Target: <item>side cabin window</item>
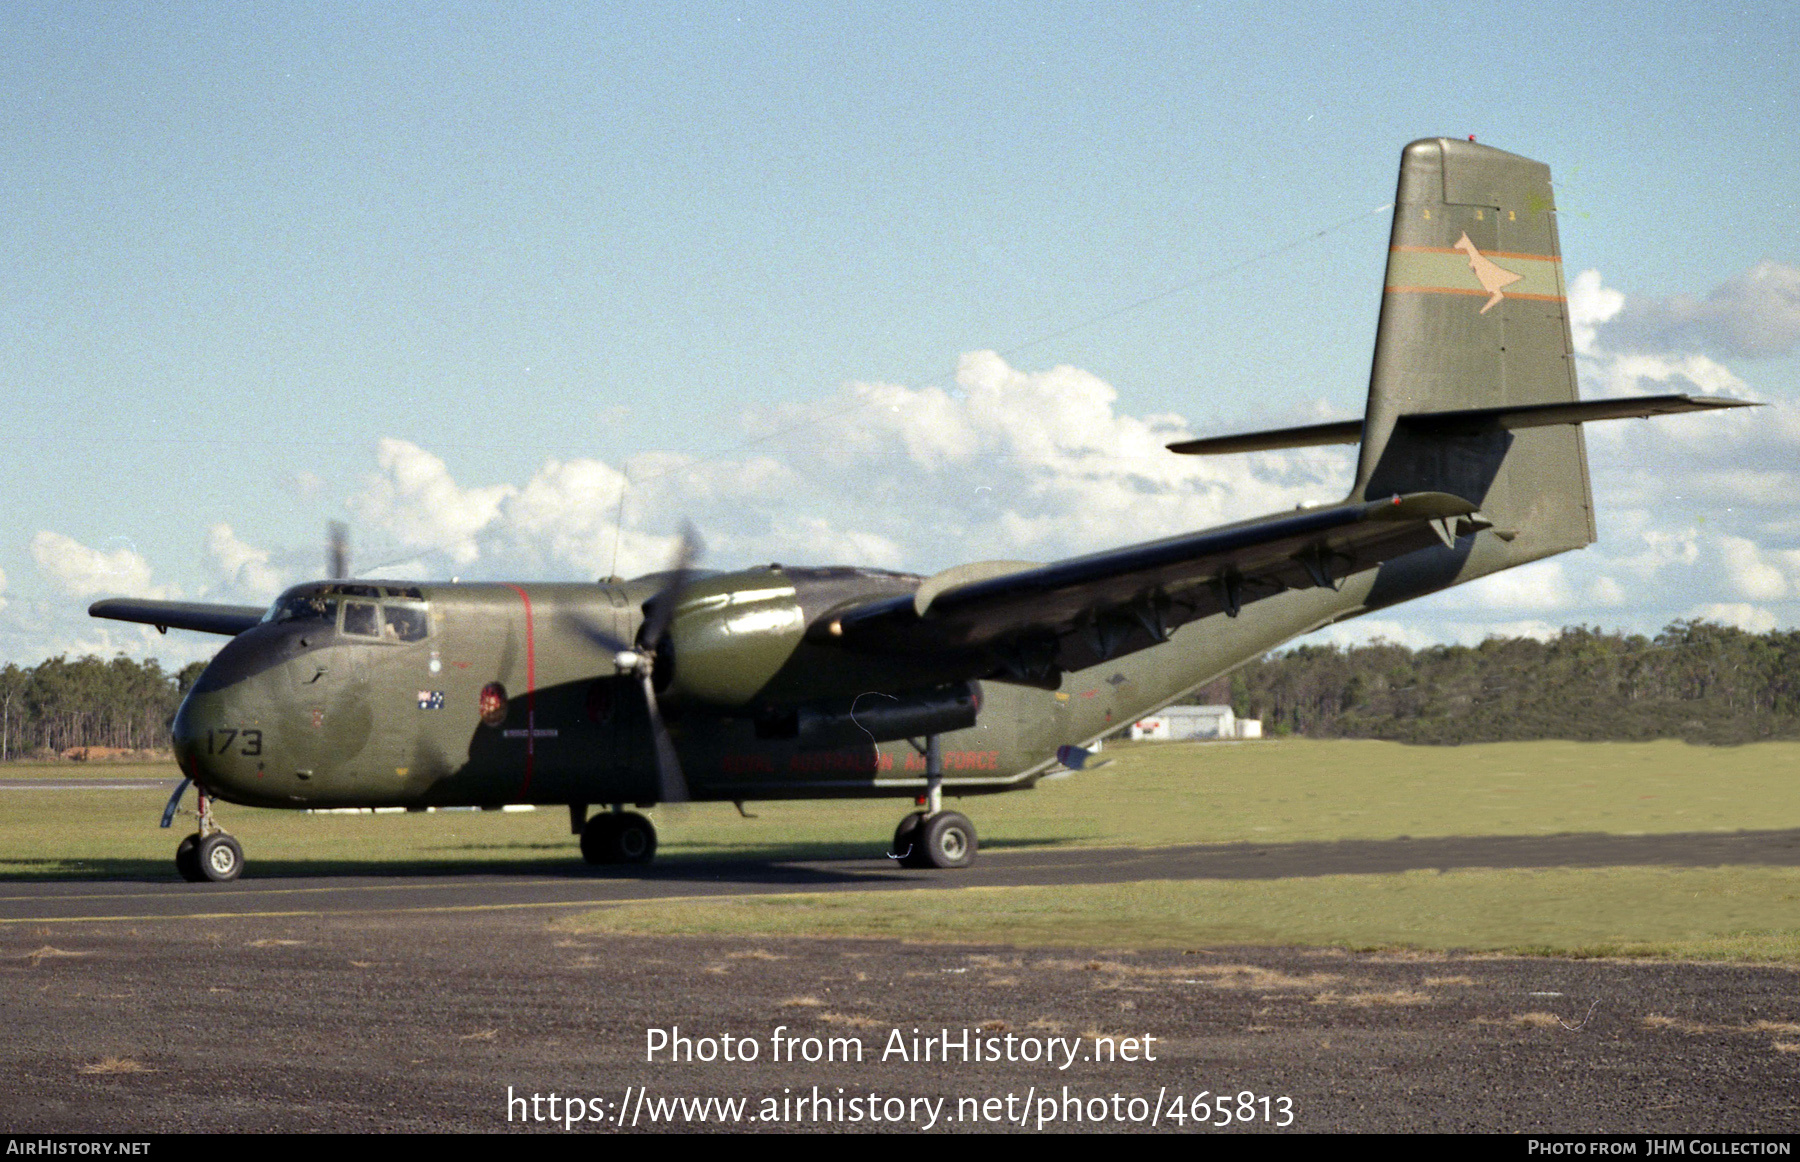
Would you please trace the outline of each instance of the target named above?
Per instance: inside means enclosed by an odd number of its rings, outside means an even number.
[[[342,630],[345,635],[375,638],[381,635],[377,604],[372,602],[348,600],[343,603],[344,611]]]
[[[427,608],[423,603],[386,601],[382,607],[382,637],[386,640],[402,642],[415,642],[424,640],[429,635],[429,620]]]

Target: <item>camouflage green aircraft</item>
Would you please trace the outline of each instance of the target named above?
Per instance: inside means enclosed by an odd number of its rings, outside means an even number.
[[[1583,401],[1578,398],[1549,172],[1545,165],[1468,141],[1428,138],[1403,149],[1366,415],[1360,420],[1177,443],[1173,452],[1209,455],[1360,441],[1356,481],[1347,499],[1047,564],[988,560],[924,577],[855,567],[762,566],[731,572],[696,571],[693,536],[667,572],[586,584],[445,584],[346,579],[340,550],[329,580],[290,588],[268,610],[120,598],[94,603],[91,615],[230,636],[183,702],[171,728],[179,766],[197,788],[199,829],[180,844],[176,865],[189,880],[231,880],[243,867],[241,847],[216,824],[211,800],[274,808],[566,805],[589,863],[648,863],[657,845],[651,821],[626,807],[676,802],[884,796],[917,800],[895,832],[893,854],[910,866],[961,868],[977,852],[976,828],[942,798],[1026,789],[1051,772],[1081,766],[1093,742],[1301,633],[1593,542],[1596,535],[1581,423],[1734,406],[1742,401],[1676,395]]]

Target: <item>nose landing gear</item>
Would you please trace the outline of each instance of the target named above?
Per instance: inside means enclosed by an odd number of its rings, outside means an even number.
[[[177,849],[175,861],[179,874],[188,882],[227,882],[237,879],[243,870],[244,858],[240,844],[231,836],[220,829],[212,815],[210,797],[196,785],[198,831],[182,840]],[[189,782],[185,778],[173,795],[164,814],[162,827],[169,827],[176,813],[179,801]]]
[[[961,813],[942,810],[942,757],[939,736],[930,735],[926,742],[927,787],[923,810],[911,813],[902,820],[895,833],[891,856],[904,867],[949,869],[966,867],[972,864],[979,846],[974,825]]]

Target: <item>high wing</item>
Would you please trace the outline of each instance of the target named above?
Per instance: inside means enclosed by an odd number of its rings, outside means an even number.
[[[1044,565],[1004,562],[962,566],[927,580],[916,593],[857,605],[819,621],[816,637],[858,652],[894,655],[967,656],[972,675],[1053,688],[1062,674],[1161,643],[1180,625],[1220,612],[1235,616],[1242,606],[1286,589],[1336,585],[1342,578],[1389,560],[1490,526],[1469,501],[1443,492],[1420,492],[1379,501],[1346,503],[1279,514]]]
[[[112,598],[93,603],[88,610],[89,616],[153,625],[165,633],[169,627],[233,636],[241,633],[258,623],[264,615],[265,607],[190,603],[128,598]]]

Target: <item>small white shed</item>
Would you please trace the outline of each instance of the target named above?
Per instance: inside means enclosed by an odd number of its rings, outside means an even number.
[[[1229,705],[1190,705],[1169,707],[1136,723],[1130,728],[1129,737],[1133,739],[1168,740],[1261,738],[1261,723],[1259,719],[1237,719]]]

